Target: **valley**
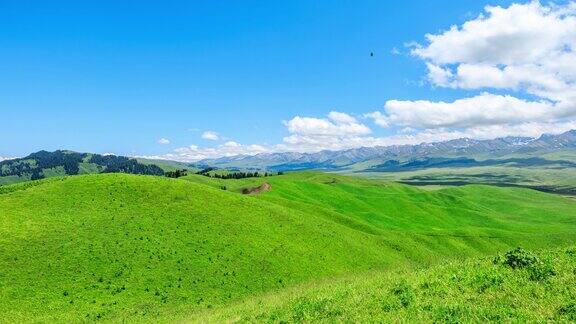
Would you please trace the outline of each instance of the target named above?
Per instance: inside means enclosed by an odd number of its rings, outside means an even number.
[[[264,294],[274,294],[304,284],[377,272],[387,273],[400,267],[405,269],[434,267],[448,260],[466,260],[504,252],[519,245],[534,251],[572,245],[576,231],[575,200],[521,188],[504,188],[476,185],[428,191],[401,184],[316,172],[299,172],[262,178],[217,179],[199,175],[190,175],[177,179],[143,175],[105,174],[59,177],[1,187],[0,198],[1,277],[0,306],[5,319],[18,322],[104,320],[170,321],[234,304]],[[242,189],[260,186],[264,181],[272,187],[269,191],[243,196]]]

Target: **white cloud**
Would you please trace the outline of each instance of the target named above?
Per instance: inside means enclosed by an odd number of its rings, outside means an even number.
[[[158,144],[165,145],[170,144],[170,140],[169,140],[165,138],[160,138],[157,142]]]
[[[576,6],[572,3],[565,6],[543,6],[537,0],[526,4],[514,4],[507,8],[489,6],[485,8],[486,13],[481,15],[475,19],[468,21],[461,26],[453,26],[447,31],[440,34],[426,34],[428,45],[413,49],[412,53],[420,57],[439,64],[449,64],[465,62],[470,63],[515,65],[532,63],[548,57],[552,53],[562,50],[564,46],[574,47],[576,28]]]
[[[411,53],[425,62],[430,83],[435,86],[466,90],[481,90],[485,92],[448,102],[424,100],[390,100],[386,102],[383,112],[375,112],[364,115],[383,127],[396,126],[418,128],[468,128],[492,125],[500,125],[504,127],[537,123],[560,123],[572,120],[576,115],[576,3],[544,6],[536,0],[525,4],[514,4],[507,8],[487,6],[485,13],[459,26],[452,26],[448,31],[426,35],[427,44],[411,44]],[[497,89],[501,94],[491,94],[487,89]]]
[[[11,159],[15,159],[16,158],[10,157],[4,157],[0,156],[0,161],[11,160]]]
[[[335,137],[344,136],[365,135],[371,133],[371,130],[366,126],[360,123],[353,117],[347,114],[333,111],[328,114],[327,118],[321,118],[303,117],[297,116],[290,120],[284,123],[290,134],[313,136],[330,136]]]
[[[216,141],[220,139],[220,137],[218,133],[213,131],[206,131],[202,133],[201,138],[207,140]]]
[[[576,3],[572,2],[564,6],[556,5],[545,6],[536,0],[525,4],[514,4],[507,8],[486,6],[484,14],[459,26],[453,26],[443,33],[426,35],[427,44],[413,47],[411,53],[427,62],[428,78],[435,86],[468,89],[493,88],[524,92],[559,103],[564,106],[569,106],[570,114],[576,115],[576,37]]]
[[[327,118],[339,124],[353,124],[357,123],[357,119],[348,114],[340,112],[334,111],[330,111]]]
[[[372,118],[376,124],[382,127],[389,127],[390,125],[388,121],[388,117],[380,112],[381,111],[374,111],[376,112],[367,113],[363,116],[367,118]]]
[[[452,85],[453,74],[450,70],[436,65],[431,63],[427,63],[428,73],[428,78],[433,84],[444,87]]]
[[[483,93],[477,96],[456,100],[452,102],[433,102],[425,100],[409,101],[389,100],[385,106],[386,117],[375,112],[367,116],[374,118],[375,122],[381,126],[394,125],[422,128],[463,127],[470,127],[484,125],[519,123],[534,121],[549,121],[564,115],[564,110],[546,101],[527,101],[507,95],[496,95],[488,93]]]
[[[340,112],[332,111],[324,118],[305,117],[297,116],[284,123],[290,135],[283,138],[283,143],[276,145],[275,150],[294,151],[300,151],[304,152],[328,149],[334,150],[356,146],[369,134],[371,133],[371,129],[361,123],[354,117],[348,114]]]

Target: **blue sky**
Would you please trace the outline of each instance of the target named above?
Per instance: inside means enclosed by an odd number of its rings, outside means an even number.
[[[425,34],[442,32],[476,18],[487,4],[508,7],[511,1],[347,1],[125,1],[43,1],[5,0],[0,2],[0,136],[0,157],[22,156],[34,151],[62,149],[131,155],[164,156],[179,148],[193,146],[193,150],[215,147],[211,154],[218,155],[218,147],[231,142],[228,146],[253,144],[266,150],[298,149],[298,140],[291,146],[276,146],[291,135],[307,135],[288,123],[297,116],[339,123],[326,117],[332,111],[342,112],[355,119],[342,121],[343,125],[360,124],[371,131],[352,134],[359,137],[384,138],[418,129],[423,132],[431,126],[403,121],[385,127],[365,114],[381,110],[389,100],[438,102],[476,96],[493,86],[491,94],[499,95],[507,89],[490,85],[478,87],[448,86],[438,79],[432,82],[427,62],[438,62],[436,54],[414,55],[406,44],[416,42],[426,45]],[[217,140],[203,140],[202,135],[206,130],[218,134]],[[535,94],[516,90],[516,97],[525,100]],[[536,97],[554,101],[560,100],[536,93]],[[445,70],[463,62],[446,62]],[[456,125],[458,131],[470,126]]]

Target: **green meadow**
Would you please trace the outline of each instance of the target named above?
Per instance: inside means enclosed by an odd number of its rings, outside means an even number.
[[[504,186],[514,186],[534,188],[550,192],[574,195],[576,194],[576,173],[573,168],[548,167],[483,166],[485,167],[439,168],[429,168],[415,171],[395,172],[357,172],[353,174],[355,175],[377,180],[392,181],[397,181],[422,186],[436,185],[447,186],[467,184],[482,184]]]
[[[415,320],[453,319],[457,320],[506,319],[548,320],[557,318],[569,319],[574,290],[567,287],[563,296],[556,296],[557,289],[574,278],[574,257],[565,250],[576,238],[576,200],[523,188],[505,188],[477,185],[428,190],[400,184],[317,172],[301,172],[267,177],[226,181],[193,174],[178,179],[120,174],[102,174],[58,177],[0,187],[0,310],[4,322],[155,321],[280,321],[398,319]],[[555,275],[533,281],[527,269],[513,269],[485,261],[518,246],[534,251],[542,251],[541,259],[559,259],[553,264]],[[542,317],[530,305],[517,309],[507,308],[518,293],[518,298],[544,300]],[[477,292],[476,276],[492,285],[492,272],[504,282]],[[253,195],[241,195],[242,189],[259,186],[266,181],[272,189]],[[550,305],[556,302],[567,307],[564,315]],[[475,312],[474,304],[484,307]]]
[[[428,268],[404,268],[391,271],[379,271],[297,286],[278,293],[273,293],[255,297],[234,305],[201,312],[185,317],[182,321],[199,322],[427,322],[459,323],[466,322],[576,322],[576,247],[541,251],[536,257],[540,260],[536,264],[514,269],[505,263],[505,256],[483,257],[460,261],[449,261],[441,265]]]

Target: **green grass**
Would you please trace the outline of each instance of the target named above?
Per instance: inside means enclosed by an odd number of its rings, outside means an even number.
[[[292,287],[356,274],[385,273],[398,267],[413,268],[500,252],[518,245],[538,249],[573,244],[576,233],[576,201],[530,190],[473,186],[426,191],[409,186],[320,173],[304,172],[277,176],[236,180],[222,180],[193,175],[178,179],[118,174],[88,175],[48,179],[0,188],[0,311],[7,322],[38,321],[127,320],[169,321],[183,318],[187,315],[235,304],[262,294],[276,294]],[[265,181],[272,185],[272,190],[258,195],[245,196],[238,193],[244,188],[259,185]]]
[[[355,174],[366,178],[390,181],[401,181],[415,183],[420,185],[433,184],[440,184],[444,183],[448,185],[455,182],[461,182],[473,184],[496,184],[505,185],[509,184],[521,186],[544,187],[551,190],[570,191],[576,191],[576,173],[573,168],[551,167],[525,167],[521,168],[510,166],[486,166],[484,167],[448,168],[430,168],[416,171],[398,172],[360,172]]]
[[[154,159],[136,158],[137,162],[147,165],[155,165],[159,167],[165,171],[172,171],[185,169],[191,172],[199,171],[200,170],[186,163],[167,160]]]
[[[367,274],[353,275],[335,280],[316,282],[291,288],[281,292],[261,295],[227,307],[196,313],[182,319],[193,322],[291,322],[312,321],[337,322],[497,322],[576,322],[576,247],[541,252],[542,267],[550,266],[550,272],[538,278],[533,275],[535,268],[513,269],[500,262],[495,264],[493,258],[482,258],[453,262],[426,269],[403,269],[390,272],[372,272]]]
[[[31,177],[28,175],[24,176],[6,176],[0,177],[0,186],[13,184],[15,183],[29,181]]]

